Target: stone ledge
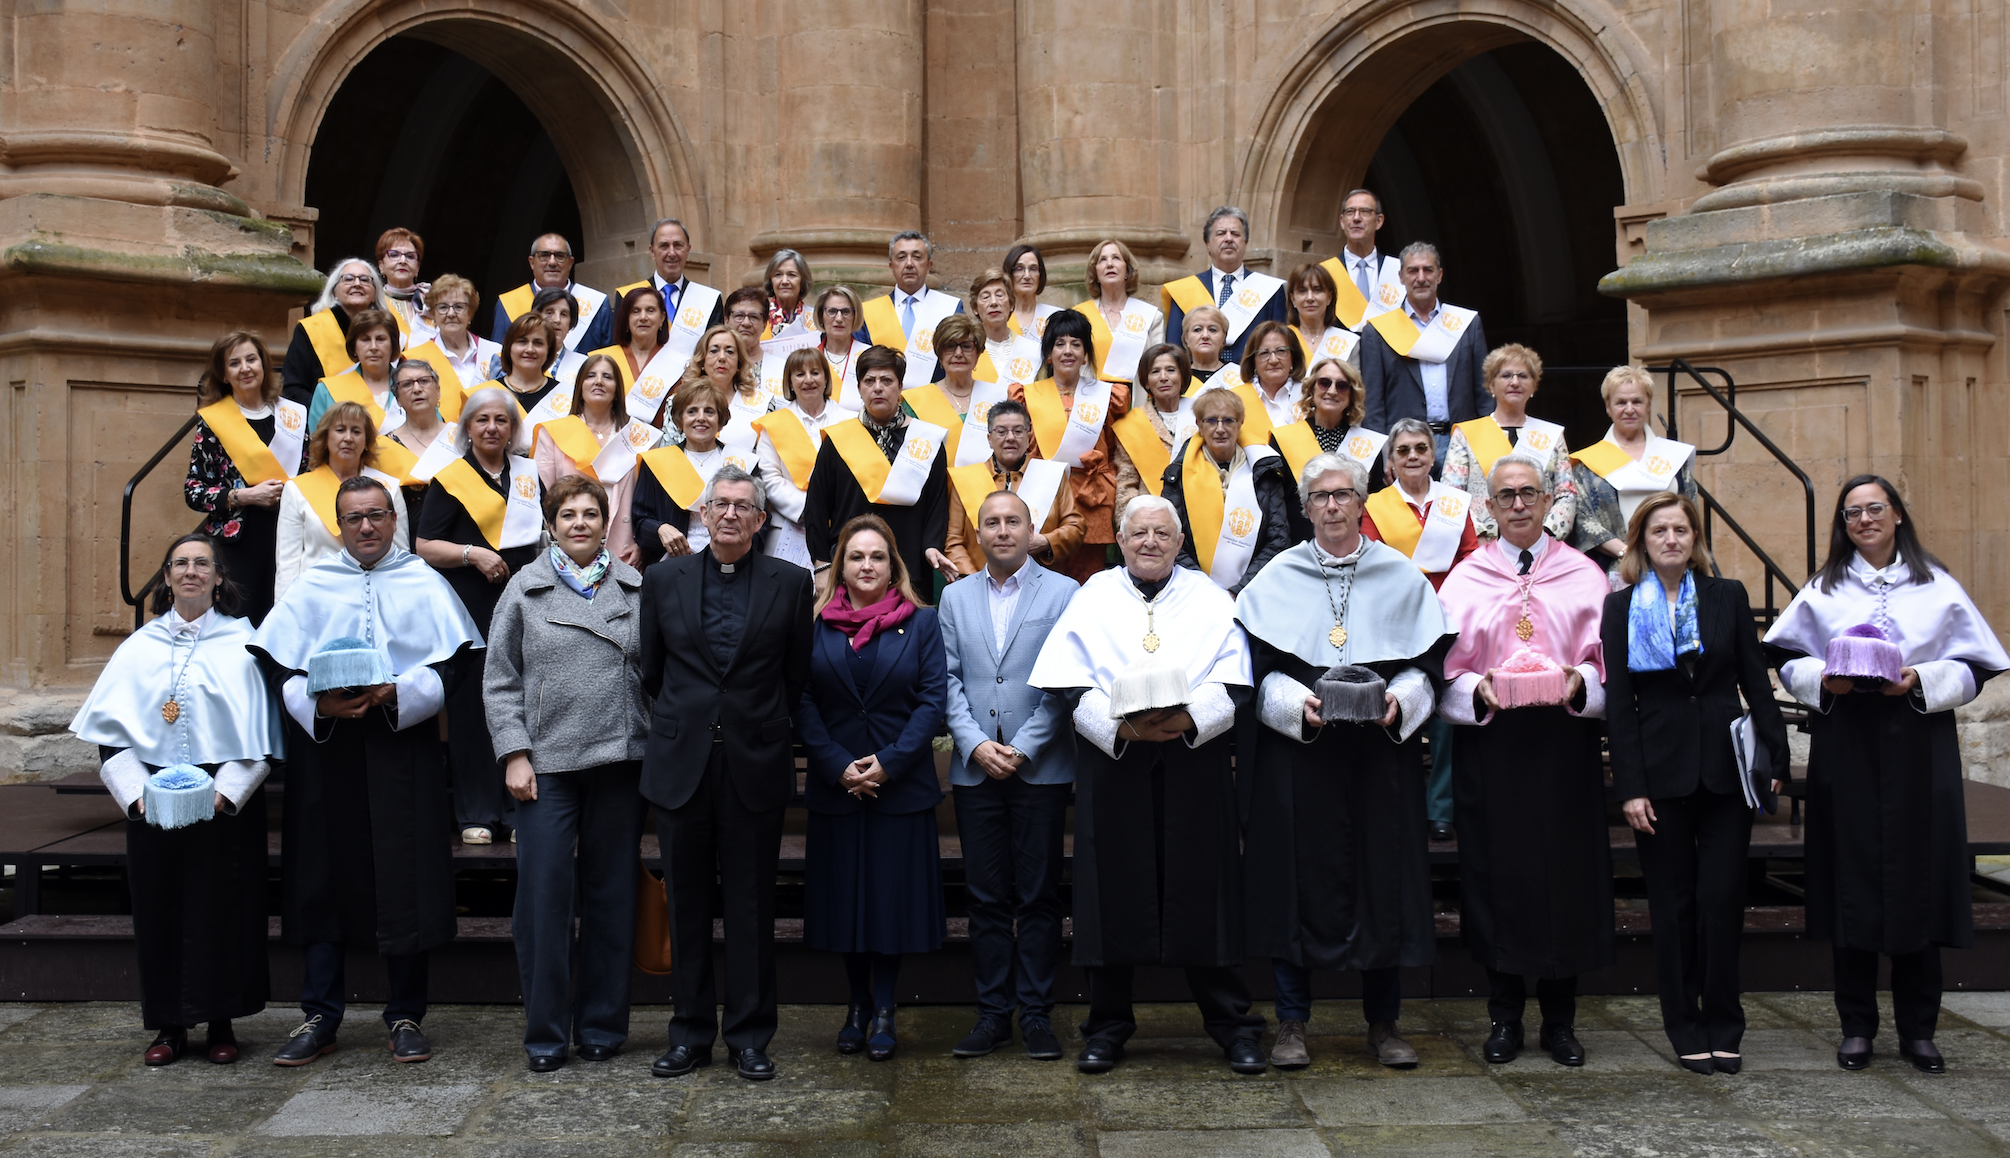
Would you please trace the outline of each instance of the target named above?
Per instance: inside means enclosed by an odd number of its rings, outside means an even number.
[[[1631,298],[1666,292],[1820,276],[1910,265],[1953,270],[1985,269],[2010,277],[2010,256],[1964,244],[1956,244],[1931,231],[1907,227],[1881,226],[1821,235],[1730,244],[1695,250],[1645,254],[1599,280],[1598,291],[1610,297]]]
[[[13,274],[186,285],[193,283],[219,287],[265,290],[311,296],[321,291],[323,277],[290,256],[255,254],[221,254],[186,246],[179,255],[153,255],[128,253],[61,244],[37,239],[0,249],[0,269]]]
[[[25,691],[0,689],[0,784],[33,783],[60,779],[81,772],[95,774],[99,764],[96,746],[75,738],[67,729],[88,693],[83,690],[61,691]]]

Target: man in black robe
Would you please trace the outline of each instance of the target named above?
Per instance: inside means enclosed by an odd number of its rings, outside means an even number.
[[[1126,566],[1091,577],[1053,626],[1027,683],[1071,698],[1077,745],[1073,960],[1089,974],[1090,1001],[1077,1068],[1086,1073],[1108,1072],[1119,1060],[1136,1028],[1133,1001],[1135,967],[1145,965],[1182,967],[1209,1036],[1222,1046],[1233,1071],[1259,1074],[1267,1068],[1259,1044],[1265,1019],[1253,1013],[1245,979],[1240,846],[1232,765],[1236,708],[1251,696],[1248,650],[1229,596],[1204,574],[1174,565],[1182,540],[1176,513],[1167,500],[1146,494],[1130,502],[1118,534]],[[1141,676],[1184,687],[1174,706],[1115,714],[1131,698],[1124,684]]]
[[[384,1013],[390,1051],[398,1062],[426,1061],[432,1050],[420,1027],[426,1010],[428,950],[455,937],[456,926],[450,845],[452,814],[436,716],[460,679],[479,676],[469,652],[482,646],[474,625],[447,582],[415,556],[395,546],[396,517],[384,485],[361,475],[341,485],[335,503],[344,550],[310,567],[287,591],[249,646],[265,664],[285,707],[289,759],[282,826],[283,936],[303,948],[302,1023],[275,1057],[276,1065],[304,1065],[333,1050],[345,1007],[344,952],[351,945],[370,945],[385,957],[390,993]],[[308,694],[311,658],[332,643],[359,640],[383,653],[392,682]]]
[[[1366,472],[1352,459],[1324,453],[1310,460],[1297,483],[1315,538],[1278,554],[1238,596],[1238,618],[1252,644],[1258,693],[1241,720],[1238,782],[1244,806],[1248,951],[1273,960],[1279,1028],[1269,1062],[1287,1070],[1310,1064],[1305,1028],[1311,1013],[1310,970],[1361,971],[1369,1050],[1385,1066],[1408,1068],[1419,1056],[1398,1032],[1401,967],[1427,967],[1436,959],[1422,770],[1407,739],[1432,715],[1450,636],[1429,579],[1401,552],[1360,535],[1360,520],[1368,484]],[[1369,721],[1323,723],[1315,687],[1331,667],[1344,664],[1367,668],[1385,683]]]
[[[949,495],[947,449],[939,444],[912,502],[892,502],[882,490],[880,502],[872,500],[852,463],[845,456],[838,426],[860,425],[891,465],[912,445],[908,427],[917,420],[903,409],[901,383],[907,362],[902,353],[876,345],[860,354],[855,367],[863,409],[857,417],[827,426],[806,491],[803,521],[807,550],[819,569],[828,563],[840,530],[854,516],[870,513],[883,518],[895,535],[895,546],[912,578],[934,573],[925,553],[930,549],[942,551],[947,537]]]

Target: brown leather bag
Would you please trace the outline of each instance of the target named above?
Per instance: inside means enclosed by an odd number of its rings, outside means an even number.
[[[638,970],[654,975],[664,975],[672,972],[672,945],[667,908],[667,889],[665,881],[657,877],[638,859],[633,963]]]

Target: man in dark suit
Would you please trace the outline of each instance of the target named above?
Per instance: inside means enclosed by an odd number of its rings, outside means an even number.
[[[1261,321],[1289,322],[1289,295],[1281,278],[1250,270],[1243,264],[1249,241],[1248,216],[1239,208],[1223,205],[1210,213],[1201,236],[1211,264],[1201,272],[1165,285],[1161,292],[1161,305],[1168,318],[1165,332],[1172,343],[1183,343],[1185,313],[1202,305],[1215,305],[1229,320],[1229,331],[1221,356],[1222,363],[1241,363],[1244,337],[1250,327]]]
[[[765,495],[749,474],[728,463],[715,474],[704,495],[701,514],[712,541],[695,555],[668,558],[648,568],[642,585],[642,684],[654,703],[642,771],[641,794],[654,805],[665,870],[674,961],[669,1049],[651,1068],[659,1076],[681,1076],[711,1062],[712,1041],[719,1032],[712,964],[713,895],[715,875],[722,895],[726,946],[724,1038],[740,1077],[768,1080],[776,1073],[766,1051],[778,1025],[774,953],[775,886],[785,807],[794,795],[791,716],[808,680],[813,623],[811,575],[796,565],[750,550],[765,517]]]
[[[1415,242],[1401,250],[1401,276],[1407,294],[1401,313],[1419,331],[1428,331],[1441,314],[1466,315],[1448,354],[1437,360],[1397,354],[1374,323],[1363,328],[1359,355],[1366,400],[1365,427],[1385,432],[1400,418],[1416,418],[1428,423],[1436,441],[1436,462],[1444,463],[1452,425],[1492,413],[1496,405],[1482,378],[1482,365],[1488,348],[1478,314],[1442,304],[1437,296],[1444,272],[1437,249],[1428,243]],[[1420,338],[1416,353],[1424,353],[1429,344]]]

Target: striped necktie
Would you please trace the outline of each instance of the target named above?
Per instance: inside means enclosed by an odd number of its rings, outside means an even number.
[[[1217,307],[1223,306],[1229,298],[1231,292],[1234,275],[1230,274],[1224,274],[1219,277],[1220,282],[1217,299]]]

